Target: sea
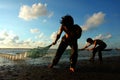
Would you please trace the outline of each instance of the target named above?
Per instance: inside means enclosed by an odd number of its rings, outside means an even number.
[[[19,61],[14,61],[10,59],[8,59],[4,57],[0,56],[0,66],[7,65],[23,64],[30,64],[43,65],[47,65],[51,63],[55,55],[56,51],[56,49],[48,49],[46,53],[44,55],[37,58],[29,58],[29,57],[23,60]],[[21,53],[30,51],[30,49],[26,49],[22,48],[18,49],[14,48],[7,48],[5,49],[0,49],[0,54],[9,54],[16,55],[17,53]],[[78,53],[78,60],[87,60],[91,57],[92,53],[93,52],[85,50],[83,51],[79,50]],[[103,57],[109,57],[116,56],[120,56],[120,50],[112,49],[113,50],[103,51],[102,52]],[[63,54],[59,62],[69,62],[70,54],[71,54],[71,50],[69,49],[67,49]],[[95,59],[99,58],[98,57],[98,54],[96,53]],[[41,50],[40,54],[43,54]]]

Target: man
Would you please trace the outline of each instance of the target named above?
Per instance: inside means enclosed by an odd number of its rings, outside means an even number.
[[[78,52],[78,48],[77,39],[79,38],[77,38],[75,33],[74,30],[75,32],[74,27],[74,22],[73,18],[69,15],[65,15],[67,16],[62,17],[62,19],[60,23],[61,23],[60,29],[59,30],[57,34],[57,36],[55,42],[53,42],[53,45],[55,45],[60,37],[63,31],[65,32],[65,35],[63,36],[58,48],[55,56],[52,63],[49,67],[49,68],[53,68],[54,65],[58,65],[56,64],[60,61],[59,60],[64,52],[68,46],[70,46],[72,50],[70,58],[70,71],[74,72],[75,71],[76,61],[77,63]],[[80,35],[81,37],[81,33],[80,31]]]
[[[103,62],[102,57],[102,52],[106,47],[107,46],[106,43],[99,39],[93,40],[91,38],[87,38],[87,43],[84,48],[80,49],[83,50],[87,48],[92,45],[93,45],[93,47],[89,49],[86,50],[94,50],[92,52],[93,54],[91,58],[90,57],[90,61],[94,62],[94,58],[97,51],[98,52],[99,60],[101,64]]]

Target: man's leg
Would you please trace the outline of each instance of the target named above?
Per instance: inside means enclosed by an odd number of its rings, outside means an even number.
[[[50,68],[52,68],[55,64],[56,66],[59,61],[63,53],[67,47],[68,46],[67,43],[66,43],[63,41],[62,40],[58,48],[55,56],[52,63],[49,67]]]
[[[73,45],[70,45],[70,46],[72,50],[70,58],[70,69],[73,73],[76,66],[78,55],[78,48],[77,41],[75,41],[71,44]]]
[[[100,63],[103,63],[102,56],[102,52],[100,50],[98,53]]]
[[[98,48],[95,48],[92,53],[92,55],[90,59],[89,60],[89,61],[94,62],[94,60],[96,53],[98,50]]]
[[[99,48],[98,52],[99,60],[100,64],[103,63],[102,56],[102,49],[103,51],[106,47],[106,45],[101,45],[103,46],[99,46],[98,50]]]

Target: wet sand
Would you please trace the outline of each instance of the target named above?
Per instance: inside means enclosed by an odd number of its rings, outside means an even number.
[[[58,66],[52,69],[48,68],[48,66],[46,65],[43,66],[39,65],[35,65],[19,64],[11,66],[5,66],[7,65],[0,66],[0,80],[120,80],[120,56],[116,57],[108,57],[103,59],[103,64],[99,64],[97,59],[95,62],[96,63],[92,63],[87,60],[82,60],[78,61],[77,65],[76,72],[72,73],[69,71],[69,64],[68,62],[60,63],[59,62]]]

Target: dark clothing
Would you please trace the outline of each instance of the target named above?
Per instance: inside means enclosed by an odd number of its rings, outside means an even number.
[[[106,43],[101,40],[97,39],[93,41],[96,41],[96,44],[100,46],[104,46],[102,47],[106,46]]]
[[[72,51],[71,53],[70,60],[70,66],[74,68],[75,68],[76,62],[77,62],[78,52],[78,48],[77,39],[73,39],[69,38],[71,39],[66,39],[64,35],[63,37],[58,48],[55,56],[53,60],[53,65],[56,65],[59,61],[62,55],[68,46],[70,46]]]
[[[98,53],[99,59],[102,63],[102,55],[101,51],[102,51],[107,47],[106,43],[105,43],[101,40],[93,40],[96,41],[97,46],[98,45],[95,49],[94,47],[92,54],[93,53],[92,58],[93,60],[97,51]]]

